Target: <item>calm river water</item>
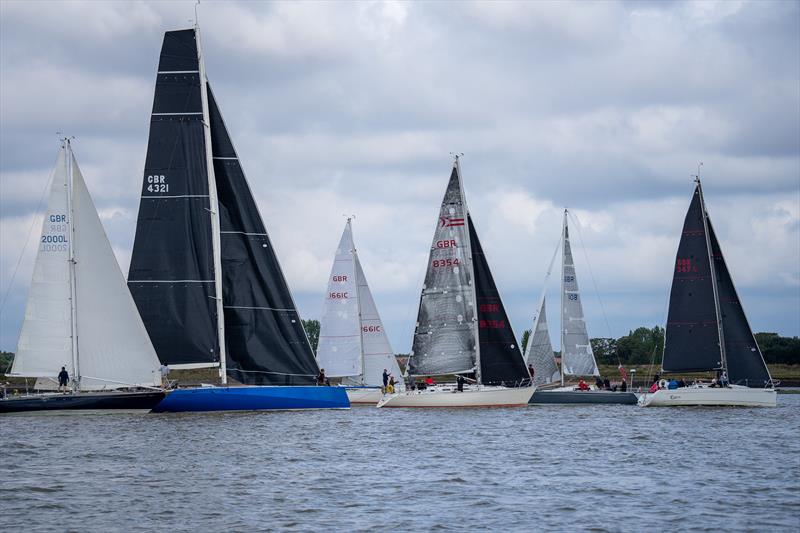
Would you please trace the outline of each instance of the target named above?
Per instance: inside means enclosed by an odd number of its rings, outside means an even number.
[[[778,409],[640,408],[633,406],[540,406],[517,409],[442,410],[381,410],[366,407],[343,411],[161,415],[106,414],[86,415],[21,415],[1,417],[2,463],[0,471],[0,528],[7,531],[262,530],[272,529],[381,531],[466,530],[524,531],[590,529],[600,531],[798,530],[800,513],[800,395],[780,395]]]

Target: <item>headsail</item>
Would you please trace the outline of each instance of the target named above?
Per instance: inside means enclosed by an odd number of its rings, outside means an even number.
[[[510,386],[520,384],[529,379],[529,375],[504,307],[470,216],[467,214],[468,225],[474,272],[474,280],[478,311],[480,363],[480,379],[483,384]]]
[[[738,296],[712,225],[708,217],[708,228],[717,281],[717,291],[723,330],[728,377],[731,383],[756,387],[762,387],[771,382],[770,374],[749,324]]]
[[[558,381],[560,378],[560,372],[555,362],[554,353],[550,337],[546,316],[546,307],[545,298],[543,298],[539,311],[534,319],[534,324],[526,347],[525,356],[526,361],[533,366],[535,372],[533,381],[534,385],[538,386]]]
[[[474,297],[472,261],[468,254],[467,209],[462,190],[457,161],[453,168],[441,206],[434,235],[421,297],[407,374],[414,376],[474,372],[477,358],[476,317]]]
[[[55,377],[63,365],[74,376],[72,349],[71,287],[69,261],[69,242],[72,238],[72,221],[69,216],[68,197],[68,177],[66,148],[62,148],[59,152],[51,184],[48,203],[43,224],[22,326],[11,371],[12,375],[32,377]]]
[[[73,156],[72,163],[75,275],[75,286],[80,386],[83,390],[116,388],[134,385],[159,386],[162,382],[158,371],[160,363],[129,290],[76,161]]]
[[[209,85],[208,96],[214,172],[218,197],[221,229],[221,251],[227,368],[228,375],[242,383],[254,385],[295,385],[312,384],[319,370],[296,307],[233,145]]]
[[[676,258],[670,296],[662,367],[665,372],[705,371],[722,368],[722,362],[711,272],[700,185],[695,190],[685,220]]]
[[[219,362],[219,348],[211,215],[216,206],[211,206],[207,162],[201,75],[195,29],[165,32],[158,69],[138,219],[128,279],[129,287],[161,361],[173,365],[206,365]]]
[[[563,232],[562,271],[562,336],[561,363],[563,373],[567,375],[586,376],[591,375],[600,376],[595,360],[587,331],[570,243],[567,219],[567,214],[565,210]]]
[[[357,282],[355,255],[350,219],[348,219],[336,251],[328,283],[320,326],[319,342],[316,355],[319,367],[324,368],[327,376],[333,377],[362,377],[362,337],[359,313],[359,302],[360,292]]]
[[[357,254],[355,254],[356,277],[358,285],[358,296],[360,308],[360,320],[363,357],[363,370],[360,378],[362,384],[375,386],[382,385],[382,374],[384,369],[397,378],[398,382],[394,389],[401,391],[405,390],[404,380],[400,379],[400,369],[388,339]]]

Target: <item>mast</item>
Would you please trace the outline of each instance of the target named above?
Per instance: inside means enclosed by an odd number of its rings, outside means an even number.
[[[67,137],[63,138],[65,153],[65,160],[67,180],[67,202],[69,217],[70,234],[68,239],[70,298],[70,306],[72,369],[72,379],[77,384],[77,388],[80,388],[79,348],[78,340],[77,317],[77,299],[74,242],[75,236],[73,191],[73,175],[72,170],[73,160],[70,139]]]
[[[475,375],[477,384],[482,384],[480,350],[480,337],[478,317],[477,315],[478,311],[477,293],[474,273],[471,280],[471,286],[473,313],[473,326],[475,342]],[[454,164],[458,178],[460,194],[464,210],[464,220],[469,219],[469,212],[466,201],[460,167],[460,155],[455,153],[454,160]],[[467,232],[466,239],[466,249],[468,261],[472,264],[473,258],[469,232]]]
[[[559,369],[561,376],[561,383],[562,387],[565,386],[565,376],[564,372],[565,360],[565,339],[564,316],[565,307],[564,304],[564,283],[565,261],[565,255],[564,251],[566,230],[567,226],[567,210],[565,207],[562,228],[561,244],[562,252],[561,287],[560,296],[560,306],[561,310],[560,315],[560,331],[561,353],[561,364]]]
[[[698,190],[705,236],[706,245],[708,256],[714,301],[719,341],[719,345],[722,369],[726,374],[728,370],[724,339],[724,334],[720,308],[716,271],[709,234],[708,219],[708,215],[705,206],[699,173],[694,177]]]
[[[214,169],[211,139],[209,107],[207,89],[207,81],[201,44],[199,25],[195,24],[195,33],[197,46],[204,133],[206,163],[209,195],[209,210],[211,217],[212,249],[214,270],[215,300],[217,315],[217,332],[219,355],[219,376],[222,384],[227,384],[226,346],[225,337],[224,303],[222,289],[221,245],[219,207]]]
[[[357,259],[357,253],[352,233],[351,217],[347,217],[347,224],[349,231],[350,229],[352,247],[351,254],[355,284],[355,289],[357,308],[359,335],[359,347],[361,362],[361,384],[365,385],[365,376],[366,366],[364,350],[363,325],[362,318],[362,305],[359,290],[359,281],[358,268],[356,267]]]

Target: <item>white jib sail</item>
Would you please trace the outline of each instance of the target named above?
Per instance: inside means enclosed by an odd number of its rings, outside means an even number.
[[[159,361],[132,297],[77,164],[72,157],[73,211],[75,234],[74,243],[78,353],[81,389],[90,390],[117,388],[133,385],[160,386]]]
[[[592,375],[599,376],[599,373],[588,336],[570,244],[566,211],[565,213],[563,235],[562,270],[562,371],[567,375],[585,376]]]
[[[534,371],[534,385],[538,386],[554,382],[560,380],[560,373],[555,361],[553,349],[548,329],[545,308],[546,308],[545,301],[543,297],[540,309],[534,320],[534,325],[531,331],[526,349],[525,356],[527,363],[533,365]]]
[[[69,259],[69,240],[71,236],[71,222],[68,210],[68,175],[66,165],[66,149],[62,148],[59,152],[50,190],[49,198],[42,227],[24,318],[11,371],[12,375],[32,377],[56,377],[64,365],[72,376],[71,290]]]
[[[405,387],[397,360],[391,347],[358,257],[356,253],[355,258],[355,264],[358,287],[358,295],[360,306],[362,344],[363,356],[363,373],[360,377],[360,384],[375,386],[381,386],[384,368],[397,379],[396,391],[404,391]]]
[[[350,221],[348,220],[336,252],[329,280],[320,327],[319,342],[316,356],[318,363],[328,377],[347,377],[360,376],[362,372],[361,338],[359,314],[358,289],[357,290],[353,240]]]

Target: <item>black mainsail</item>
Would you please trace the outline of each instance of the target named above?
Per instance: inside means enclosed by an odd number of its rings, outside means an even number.
[[[162,362],[182,367],[220,366],[223,383],[228,375],[247,385],[299,385],[312,383],[319,370],[296,308],[219,109],[206,78],[196,29],[166,32],[161,53],[143,189],[129,280],[131,290]]]
[[[442,203],[432,245],[421,299],[408,371],[411,376],[475,373],[478,382],[483,384],[512,386],[522,384],[530,378],[466,205],[460,173],[459,162],[456,158]]]
[[[731,383],[761,388],[772,380],[743,311],[704,203],[701,184],[698,179],[685,221],[676,259],[671,290],[662,367],[665,372],[726,371]]]
[[[195,30],[165,32],[158,69],[137,225],[128,278],[128,284],[142,318],[161,361],[171,365],[218,363],[219,359],[213,261],[211,211],[201,90],[202,86]]]

